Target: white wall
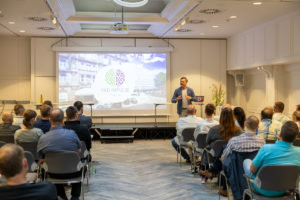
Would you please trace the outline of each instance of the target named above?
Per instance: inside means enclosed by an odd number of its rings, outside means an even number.
[[[225,89],[226,87],[226,40],[211,40],[189,39],[171,39],[169,42],[174,46],[174,50],[170,55],[170,89],[170,96],[172,95],[175,88],[179,87],[179,78],[183,76],[187,76],[189,80],[189,86],[193,88],[196,94],[206,96],[206,102],[211,102],[211,93],[209,88],[212,83],[222,84]],[[60,40],[59,38],[31,38],[31,70],[32,74],[31,79],[31,101],[38,102],[41,94],[43,95],[44,99],[56,100],[56,65],[55,52],[53,52],[51,46],[56,42]],[[167,43],[159,39],[117,39],[76,38],[68,40],[68,46],[98,46],[107,47],[116,46],[121,48],[124,47],[145,47],[152,46],[153,48],[158,47],[164,47],[168,45]],[[122,118],[114,119],[110,118],[108,119],[104,119],[104,122],[110,122],[114,121],[123,122],[132,122],[136,119],[130,118]],[[168,120],[177,122],[176,105],[172,105],[172,117]],[[154,118],[143,118],[137,120],[140,122],[152,122]],[[158,119],[161,121],[167,121],[166,117],[165,119]]]
[[[300,62],[300,11],[290,14],[252,28],[246,31],[233,36],[228,39],[228,69],[232,70],[235,69],[245,69],[259,66],[284,64],[291,63]]]

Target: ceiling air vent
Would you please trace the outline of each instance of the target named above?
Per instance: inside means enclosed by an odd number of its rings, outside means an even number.
[[[208,9],[204,9],[199,11],[200,13],[207,14],[211,15],[216,14],[221,12],[221,10],[217,9],[210,8]]]
[[[26,19],[37,22],[47,21],[49,19],[46,18],[34,16],[35,17],[29,17]]]
[[[177,32],[191,32],[191,30],[189,29],[178,29]]]
[[[50,31],[55,30],[55,28],[51,27],[39,27],[36,29],[46,31]]]
[[[201,24],[207,22],[203,20],[189,20],[189,22],[187,23],[194,24]]]

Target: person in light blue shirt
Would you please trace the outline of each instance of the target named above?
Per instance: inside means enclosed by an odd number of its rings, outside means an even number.
[[[261,148],[256,156],[253,161],[246,159],[243,164],[244,164],[244,169],[245,173],[255,178],[261,168],[266,165],[295,165],[300,167],[300,147],[293,146],[293,143],[296,138],[299,131],[297,124],[291,121],[287,121],[283,126],[281,130],[280,136],[280,140],[273,144],[266,144]],[[253,186],[257,192],[265,196],[271,197],[284,195],[285,191],[281,191],[265,190],[259,188],[254,183]]]

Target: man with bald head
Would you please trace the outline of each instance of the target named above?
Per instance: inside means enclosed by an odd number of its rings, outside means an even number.
[[[3,123],[0,126],[0,135],[14,135],[16,131],[17,130],[21,128],[21,127],[17,125],[13,125],[13,117],[12,113],[8,112],[4,112],[2,115],[2,119]]]
[[[27,183],[26,177],[28,166],[27,160],[24,156],[24,151],[20,146],[13,144],[7,144],[0,148],[0,172],[3,177],[5,177],[6,182],[5,186],[0,187],[0,199],[3,200],[21,199],[24,200],[41,199],[46,200],[57,200],[56,191],[54,185],[48,182],[44,182],[31,184],[32,183]]]
[[[69,151],[77,152],[81,152],[81,143],[76,133],[72,130],[67,129],[63,128],[64,112],[60,109],[55,109],[51,111],[50,118],[51,127],[50,131],[40,137],[38,144],[37,150],[41,159],[43,159],[48,153],[65,152],[71,152]],[[72,184],[72,193],[72,200],[79,199],[81,187],[81,183]],[[65,193],[64,186],[60,184],[56,184],[57,194],[59,196],[63,199],[68,199]],[[62,179],[66,177],[76,177],[82,175],[79,173],[77,174],[48,174],[54,178]]]
[[[196,110],[194,105],[188,105],[187,108],[187,115],[188,116],[179,118],[179,119],[176,125],[177,132],[177,136],[173,138],[172,142],[172,146],[174,147],[176,151],[180,151],[179,150],[178,148],[180,144],[187,144],[182,141],[182,131],[186,128],[196,128],[197,124],[203,120],[204,119],[196,117],[196,114],[197,110]],[[190,162],[190,158],[188,154],[184,148],[181,148],[181,156],[187,161],[185,162]]]
[[[273,114],[274,113],[272,107],[270,106],[266,106],[261,112],[261,121],[259,125],[259,127],[257,131],[257,135],[264,138],[266,140],[268,139],[275,140],[279,138],[280,132],[282,125],[281,123],[275,120],[272,120]]]

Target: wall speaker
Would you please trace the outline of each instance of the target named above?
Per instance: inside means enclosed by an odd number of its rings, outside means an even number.
[[[245,79],[244,81],[245,78],[244,73],[238,72],[234,74],[235,79],[235,83],[236,87],[244,86]]]

